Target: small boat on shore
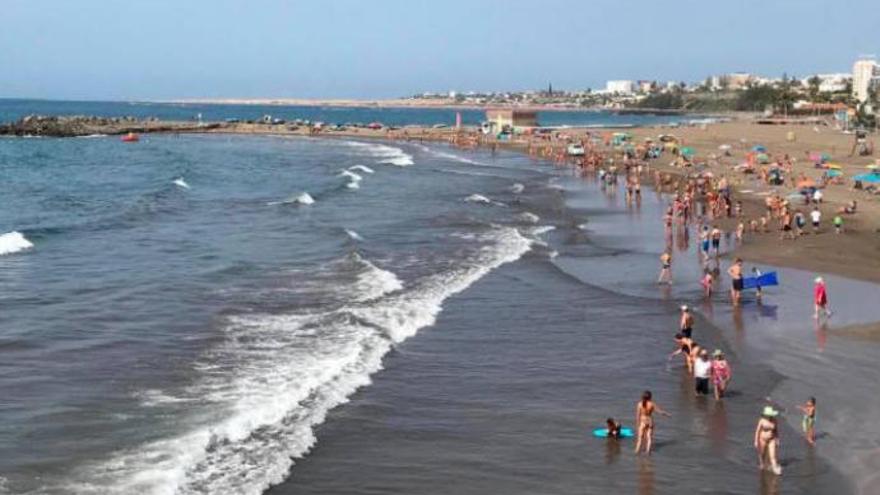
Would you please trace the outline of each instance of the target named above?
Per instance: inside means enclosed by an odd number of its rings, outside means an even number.
[[[121,137],[121,141],[126,142],[138,142],[139,140],[139,135],[133,132],[129,132]]]

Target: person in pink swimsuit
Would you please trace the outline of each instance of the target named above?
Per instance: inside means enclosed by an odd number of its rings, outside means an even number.
[[[818,319],[820,315],[820,310],[827,317],[831,317],[831,312],[828,306],[828,302],[827,289],[824,281],[822,277],[816,277],[814,287],[814,318]]]

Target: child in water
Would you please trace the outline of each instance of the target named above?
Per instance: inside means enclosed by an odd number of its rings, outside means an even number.
[[[606,419],[607,436],[608,438],[619,439],[621,436],[621,432],[622,428],[621,423],[610,417]]]
[[[802,427],[807,442],[811,445],[815,445],[815,426],[816,404],[816,400],[814,397],[810,397],[805,404],[796,407],[803,412]]]

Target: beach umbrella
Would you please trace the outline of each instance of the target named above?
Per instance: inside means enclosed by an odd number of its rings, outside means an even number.
[[[842,170],[842,168],[840,165],[831,163],[827,163],[829,164],[825,164],[825,168],[833,170]]]
[[[681,154],[684,156],[689,157],[694,155],[695,153],[694,149],[691,147],[683,147],[681,150]]]
[[[757,145],[753,147],[752,146],[752,151],[759,153],[766,153],[767,149],[765,146],[761,145]]]
[[[865,174],[860,174],[853,177],[853,180],[857,181],[873,183],[880,183],[880,173],[869,173]]]
[[[831,155],[827,153],[821,153],[820,157],[823,162],[831,159]]]
[[[830,169],[827,173],[828,177],[833,177],[831,178],[842,176],[843,174],[840,170],[834,169]]]
[[[818,163],[822,161],[822,156],[820,153],[816,152],[811,152],[809,155],[809,159],[815,163]]]
[[[756,157],[757,161],[762,164],[766,164],[770,162],[770,157],[765,153],[759,153]]]

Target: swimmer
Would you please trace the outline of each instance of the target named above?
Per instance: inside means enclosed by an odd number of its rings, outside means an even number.
[[[677,333],[674,338],[676,345],[676,350],[669,355],[668,360],[671,360],[675,355],[682,354],[684,357],[686,366],[690,372],[692,364],[690,360],[691,352],[691,347],[693,343],[691,339],[679,333]]]
[[[815,427],[816,405],[816,399],[811,396],[805,404],[796,407],[803,412],[802,427],[806,439],[810,446],[815,445]]]
[[[636,411],[636,425],[638,425],[637,440],[634,453],[639,454],[642,450],[643,442],[645,446],[644,452],[650,455],[652,448],[654,433],[654,425],[653,414],[655,411],[668,417],[672,415],[653,402],[651,392],[647,390],[643,392],[641,399],[637,404]]]
[[[778,412],[771,406],[767,406],[762,410],[762,415],[757,424],[754,435],[754,446],[757,452],[759,461],[759,469],[765,469],[765,459],[769,461],[770,468],[774,474],[781,475],[782,471],[777,459],[779,444],[779,431],[777,421]]]

